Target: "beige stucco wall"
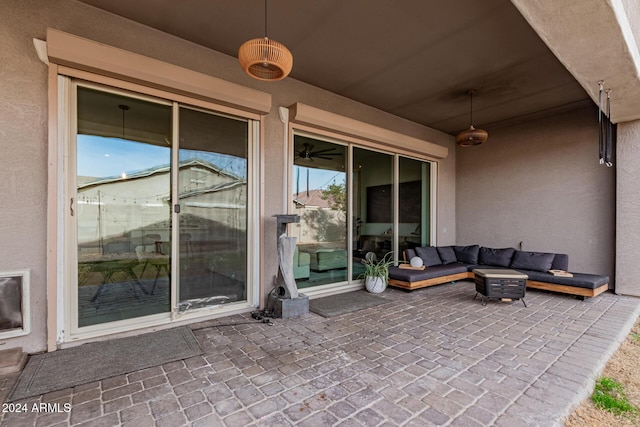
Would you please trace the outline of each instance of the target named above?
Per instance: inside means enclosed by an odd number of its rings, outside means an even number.
[[[640,3],[636,0],[622,0],[621,2],[627,15],[627,19],[635,40],[636,46],[640,46]]]
[[[598,132],[597,111],[594,106],[587,106],[573,111],[502,127],[488,128],[489,138],[485,145],[458,150],[456,208],[457,240],[459,244],[477,244],[493,247],[520,247],[520,241],[524,250],[567,253],[569,257],[569,268],[573,271],[601,274],[613,277],[615,256],[615,170],[598,164]]]
[[[632,122],[618,124],[618,137],[616,153],[617,169],[616,181],[617,189],[617,207],[616,226],[619,231],[616,243],[617,262],[616,267],[616,292],[620,294],[640,296],[640,282],[637,275],[638,260],[640,253],[640,166],[640,120]]]
[[[266,141],[262,152],[264,160],[264,181],[270,184],[264,195],[264,243],[268,249],[264,251],[265,270],[263,279],[269,292],[276,271],[274,214],[282,213],[286,206],[285,169],[272,165],[284,165],[285,152],[284,139],[285,131],[276,108],[300,102],[415,137],[450,147],[450,156],[439,163],[438,219],[439,244],[455,243],[455,151],[452,137],[289,78],[277,83],[258,82],[245,75],[234,58],[218,53],[71,0],[4,0],[0,17],[0,50],[2,57],[0,70],[0,146],[3,152],[0,161],[0,192],[4,201],[0,208],[0,271],[21,268],[31,268],[32,333],[28,336],[0,342],[5,348],[21,346],[30,353],[46,349],[46,242],[47,162],[47,66],[39,61],[32,43],[33,38],[45,39],[46,28],[50,27],[174,64],[273,94],[273,108],[265,120]]]

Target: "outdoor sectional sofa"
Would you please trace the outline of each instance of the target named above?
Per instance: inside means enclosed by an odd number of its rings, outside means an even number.
[[[608,289],[609,277],[582,273],[573,273],[573,278],[553,275],[548,270],[559,270],[568,271],[568,254],[520,251],[513,248],[496,249],[472,245],[466,246],[418,247],[404,251],[407,262],[416,255],[421,258],[426,268],[422,270],[405,269],[393,266],[389,268],[389,285],[410,290],[466,279],[474,279],[473,270],[477,268],[500,268],[516,270],[528,275],[527,287],[564,293],[574,295],[581,299],[597,296]]]

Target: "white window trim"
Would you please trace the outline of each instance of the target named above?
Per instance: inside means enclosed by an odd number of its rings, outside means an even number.
[[[433,246],[436,242],[437,222],[437,161],[425,156],[419,156],[406,150],[398,150],[395,146],[364,140],[355,133],[360,126],[371,126],[363,122],[353,121],[355,126],[349,134],[340,134],[329,129],[321,129],[308,124],[311,120],[306,120],[305,125],[295,121],[295,115],[291,121],[289,114],[290,110],[280,107],[280,117],[287,130],[285,134],[287,139],[287,158],[286,162],[287,178],[285,199],[287,204],[285,211],[291,213],[296,213],[291,211],[293,190],[292,185],[293,180],[294,136],[299,135],[318,139],[347,147],[349,161],[346,165],[347,180],[347,199],[352,201],[353,184],[351,178],[353,174],[353,148],[360,148],[386,154],[392,157],[393,165],[393,186],[394,190],[393,207],[393,228],[398,230],[399,222],[399,158],[403,157],[429,163],[430,167],[430,186],[429,190],[430,206],[430,225],[429,244]],[[347,272],[347,280],[303,289],[310,299],[347,292],[364,288],[363,284],[352,278],[353,266],[349,261]],[[353,203],[349,202],[347,206],[347,251],[350,255],[353,251]],[[397,232],[393,237],[393,248],[397,248],[399,242]],[[313,107],[307,107],[307,113],[322,111]],[[353,120],[332,113],[324,112],[349,121]],[[400,261],[399,255],[396,250],[394,254],[394,261]],[[388,131],[396,135],[401,135],[394,132]],[[406,138],[416,139],[405,135]]]
[[[260,183],[254,179],[248,189],[249,202],[252,208],[248,210],[248,239],[258,242],[248,254],[247,291],[247,300],[223,306],[207,307],[183,313],[178,313],[175,305],[177,290],[172,288],[172,310],[165,313],[89,326],[79,328],[76,323],[74,307],[77,303],[77,296],[74,289],[68,288],[77,267],[72,262],[75,258],[69,254],[77,248],[70,243],[75,242],[74,219],[69,215],[70,205],[64,202],[70,200],[74,179],[67,176],[73,169],[74,154],[70,147],[76,126],[68,119],[75,120],[75,110],[72,93],[76,85],[67,76],[60,76],[58,80],[60,97],[60,141],[64,141],[60,158],[63,164],[56,167],[62,209],[54,214],[62,217],[62,226],[57,229],[56,239],[60,249],[57,255],[60,262],[60,268],[55,275],[60,279],[56,285],[58,312],[56,326],[56,336],[55,349],[99,339],[105,336],[128,336],[134,331],[163,329],[200,320],[211,319],[254,310],[259,304],[258,300],[263,284],[256,264],[260,254],[253,253],[260,248],[259,222],[260,214],[254,213],[259,205],[258,198]],[[218,106],[201,101],[189,103],[189,98],[147,89],[142,86],[124,83],[125,88],[110,89],[103,86],[102,90],[126,94],[143,98],[150,93],[173,106],[180,104],[201,107],[213,113],[220,113]],[[254,168],[260,164],[259,155],[261,120],[257,120],[254,114],[223,108],[226,112],[247,120],[250,130],[249,134],[251,155],[249,160]],[[95,81],[81,83],[83,86],[100,88],[104,79],[99,76],[93,76]],[[258,174],[259,170],[252,170],[247,178],[250,179]],[[108,79],[112,86],[116,82],[112,79]],[[176,223],[172,229],[177,232]],[[88,73],[83,73],[83,77],[87,77]],[[176,98],[181,100],[177,104]]]

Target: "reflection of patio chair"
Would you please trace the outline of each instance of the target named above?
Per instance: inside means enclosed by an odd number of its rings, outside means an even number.
[[[140,276],[142,278],[146,269],[150,264],[156,271],[153,286],[150,293],[152,296],[156,288],[158,279],[163,269],[166,273],[167,278],[170,278],[169,263],[169,257],[156,251],[156,243],[159,241],[160,235],[149,234],[143,240],[143,242],[151,242],[151,244],[144,244],[136,247],[135,249],[137,258],[140,263],[143,263],[143,267]]]
[[[189,257],[193,256],[193,248],[192,243],[191,234],[187,233],[180,233],[180,237],[179,237],[181,252],[185,252],[188,258]]]
[[[146,234],[143,238],[143,244],[146,245],[155,245],[156,242],[161,241],[161,235],[159,234]]]
[[[310,278],[310,254],[306,252],[299,252],[297,245],[294,252],[293,263],[294,279],[300,279],[302,280]]]

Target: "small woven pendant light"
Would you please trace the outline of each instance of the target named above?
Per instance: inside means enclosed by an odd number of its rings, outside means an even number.
[[[488,137],[488,133],[484,130],[480,129],[476,129],[473,125],[473,115],[472,98],[474,93],[477,93],[477,90],[469,90],[468,92],[470,99],[470,128],[459,133],[456,137],[456,142],[459,146],[464,147],[468,147],[482,144],[486,141]]]
[[[282,44],[267,37],[267,0],[265,0],[265,37],[249,40],[242,44],[238,51],[238,59],[241,66],[248,75],[256,79],[266,81],[275,81],[283,79],[291,72],[293,61],[293,57],[290,51]]]

